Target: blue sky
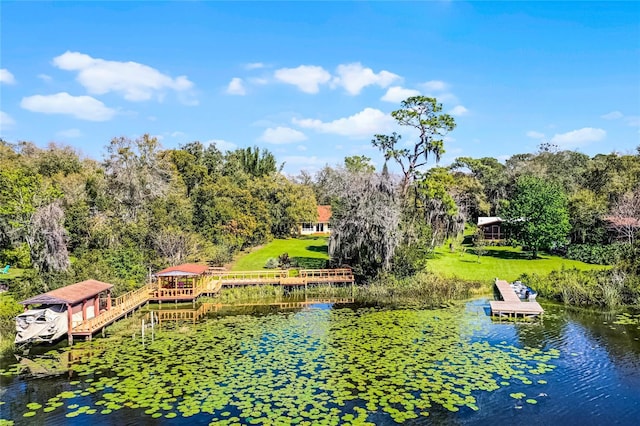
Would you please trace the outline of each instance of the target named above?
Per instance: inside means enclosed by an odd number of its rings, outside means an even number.
[[[410,94],[434,95],[456,119],[457,128],[446,137],[444,165],[459,156],[493,156],[502,159],[514,153],[535,151],[541,140],[589,154],[633,151],[640,142],[640,2],[224,2],[0,2],[0,135],[7,141],[29,140],[42,147],[53,141],[78,147],[84,155],[100,160],[110,139],[119,136],[136,137],[147,132],[160,138],[165,149],[196,140],[226,149],[258,145],[273,152],[289,174],[304,169],[313,172],[326,164],[335,165],[350,155],[367,155],[381,166],[381,155],[369,144],[373,134],[399,131],[410,144],[413,134],[395,126],[389,114]]]

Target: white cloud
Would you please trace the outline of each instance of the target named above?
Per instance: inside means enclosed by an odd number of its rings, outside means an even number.
[[[248,79],[249,82],[256,85],[264,85],[268,84],[269,80],[266,78],[253,77]]]
[[[285,169],[292,171],[305,170],[309,172],[314,172],[319,170],[329,164],[337,164],[342,162],[343,160],[337,157],[322,157],[303,155],[292,155],[290,156],[284,156],[282,159],[285,164]]]
[[[303,145],[299,145],[295,148],[299,151],[307,151],[307,147]]]
[[[235,77],[237,78],[232,78],[226,89],[226,93],[228,94],[235,95],[246,95],[246,90],[242,79]]]
[[[225,140],[219,139],[212,139],[207,141],[203,144],[206,146],[213,144],[221,151],[229,151],[233,150],[237,148],[237,145],[231,142]]]
[[[6,69],[2,68],[4,69],[0,69],[0,83],[9,84],[15,84],[16,82],[15,78],[14,78],[13,74]]]
[[[375,133],[385,133],[389,131],[393,128],[394,122],[393,118],[389,115],[377,109],[369,108],[365,108],[364,110],[346,118],[342,118],[329,122],[323,122],[317,119],[292,119],[293,123],[301,127],[313,129],[321,133],[325,133],[336,134],[356,138],[372,137]]]
[[[185,94],[193,89],[194,85],[186,76],[180,76],[173,78],[149,66],[135,62],[127,62],[111,61],[92,57],[84,53],[68,51],[53,59],[53,64],[61,69],[69,71],[78,71],[77,81],[87,89],[90,94],[100,95],[112,92],[121,93],[128,101],[144,101],[155,97],[160,100],[167,89]]]
[[[183,138],[187,136],[184,132],[179,131],[175,131],[170,134],[171,137],[178,138],[178,137]]]
[[[560,134],[556,134],[552,137],[550,142],[564,148],[570,148],[585,145],[591,142],[596,142],[606,138],[606,131],[602,129],[587,127],[581,129],[575,130]]]
[[[42,80],[46,82],[48,82],[52,81],[53,78],[50,76],[46,74],[38,74],[37,77]]]
[[[76,128],[71,128],[73,129],[69,129],[57,132],[56,136],[63,138],[77,138],[83,136],[82,132],[80,130]]]
[[[420,96],[420,91],[412,89],[404,88],[400,86],[391,86],[380,100],[391,102],[398,103],[405,100],[409,97],[414,96]]]
[[[279,81],[296,86],[300,90],[306,93],[315,94],[319,92],[319,86],[330,81],[331,77],[331,74],[323,68],[319,66],[305,65],[301,65],[296,68],[284,68],[276,70],[274,76]]]
[[[450,114],[454,116],[462,116],[468,114],[469,110],[465,107],[462,105],[457,105],[449,111],[449,115]]]
[[[332,86],[339,86],[344,88],[350,95],[356,95],[360,93],[363,88],[372,85],[377,85],[380,87],[385,88],[394,82],[401,79],[399,75],[383,70],[376,74],[372,69],[363,67],[360,62],[348,64],[342,64],[338,66],[336,71],[337,75],[332,81]]]
[[[279,126],[274,128],[267,128],[260,137],[259,140],[269,143],[278,144],[285,144],[303,141],[307,139],[306,135],[302,132],[288,127]]]
[[[627,116],[625,117],[625,121],[629,126],[636,127],[640,127],[640,116]]]
[[[12,127],[15,123],[15,120],[8,114],[2,111],[0,111],[0,130],[5,130]]]
[[[608,120],[614,120],[622,118],[624,115],[619,111],[613,111],[611,112],[610,112],[601,116],[601,118]]]
[[[436,80],[432,80],[426,82],[420,85],[427,91],[440,92],[444,91],[448,89],[449,85],[443,81]]]
[[[535,131],[528,131],[526,134],[527,137],[534,139],[542,139],[546,136],[543,133]]]
[[[245,69],[250,70],[256,69],[260,69],[265,67],[265,64],[261,62],[257,62],[253,63],[249,63],[245,65]]]
[[[54,95],[36,95],[22,98],[21,107],[30,111],[48,114],[61,114],[70,115],[82,120],[95,121],[106,121],[111,119],[115,114],[116,110],[106,107],[101,101],[89,96],[72,96],[65,92],[61,92]]]

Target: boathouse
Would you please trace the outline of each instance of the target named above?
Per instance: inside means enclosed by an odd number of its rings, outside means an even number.
[[[19,303],[25,306],[25,312],[16,318],[18,333],[16,337],[16,343],[27,341],[53,341],[87,320],[98,316],[103,312],[110,310],[112,306],[111,296],[112,284],[94,280],[86,280],[32,297]],[[62,319],[66,315],[66,322]],[[33,309],[29,307],[38,306]]]

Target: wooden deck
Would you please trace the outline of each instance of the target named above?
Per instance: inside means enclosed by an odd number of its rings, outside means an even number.
[[[513,290],[508,282],[504,280],[496,280],[495,285],[499,292],[502,298],[502,301],[490,301],[491,313],[495,316],[511,316],[515,317],[519,316],[526,317],[535,317],[543,314],[544,311],[540,304],[534,301],[530,302],[521,300]]]
[[[288,270],[231,272],[214,270],[209,272],[203,281],[192,287],[186,288],[161,288],[155,283],[150,283],[141,288],[114,299],[110,310],[103,311],[97,316],[74,325],[68,333],[70,344],[74,337],[84,337],[89,339],[98,331],[133,312],[141,306],[149,302],[183,302],[194,301],[204,295],[215,296],[225,287],[264,285],[297,286],[306,286],[310,284],[325,284],[354,283],[354,277],[350,269],[300,270],[298,277],[291,277]],[[193,320],[195,314],[190,310],[176,314],[179,320],[181,314]]]

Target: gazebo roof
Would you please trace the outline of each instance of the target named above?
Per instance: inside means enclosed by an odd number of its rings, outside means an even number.
[[[204,274],[207,270],[209,266],[198,264],[188,263],[186,264],[179,265],[166,268],[156,273],[155,276],[161,277],[174,276],[193,276],[200,275]]]
[[[104,291],[111,289],[114,285],[95,280],[88,280],[57,289],[41,294],[20,302],[22,305],[41,304],[69,304],[73,305],[93,297]]]

